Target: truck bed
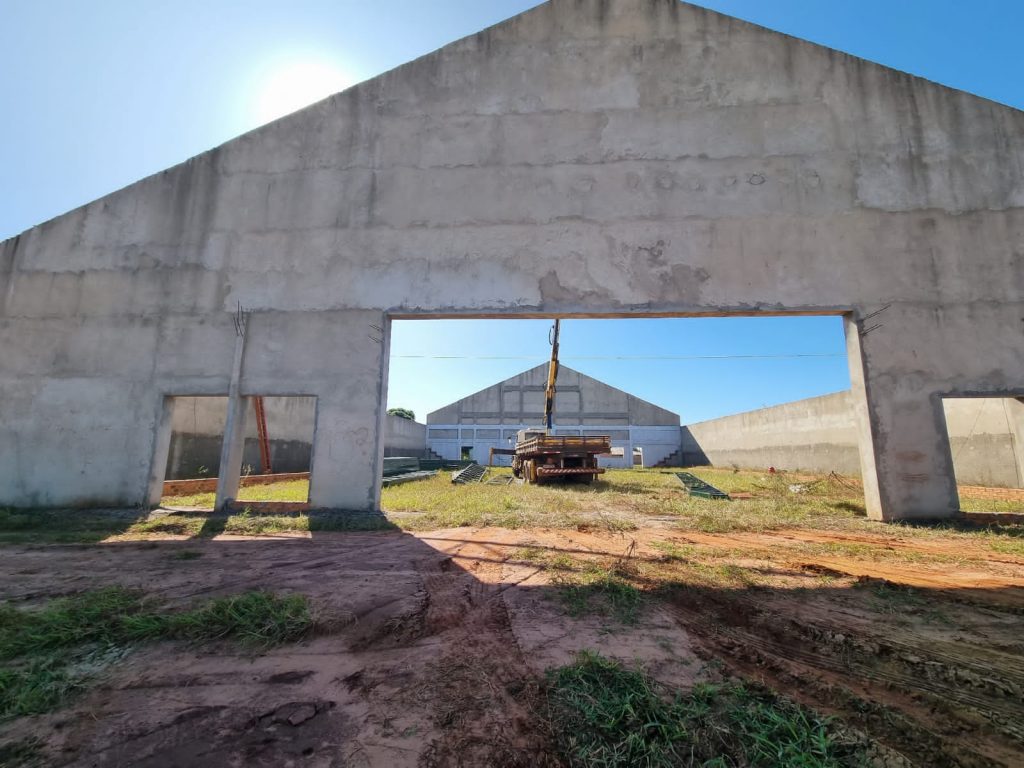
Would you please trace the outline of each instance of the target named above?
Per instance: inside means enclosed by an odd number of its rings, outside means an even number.
[[[518,444],[515,449],[517,454],[531,456],[557,454],[580,455],[589,455],[605,453],[611,451],[611,442],[609,436],[600,436],[543,435],[537,436]]]

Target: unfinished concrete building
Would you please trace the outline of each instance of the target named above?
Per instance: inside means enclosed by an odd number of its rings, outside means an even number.
[[[623,448],[621,457],[600,457],[600,465],[608,467],[627,467],[631,465],[634,447],[641,449],[645,465],[652,466],[679,450],[679,415],[562,365],[559,369],[554,404],[554,432],[565,435],[610,435],[613,447]],[[489,461],[490,448],[510,448],[519,429],[544,425],[544,396],[549,364],[544,363],[427,414],[427,443],[433,452],[445,459],[471,458],[481,463]],[[509,465],[510,456],[495,456],[494,464]]]
[[[158,499],[171,431],[170,395],[228,395],[219,500],[233,497],[242,460],[244,398],[251,396],[317,396],[310,501],[317,507],[368,509],[378,507],[390,321],[398,317],[592,317],[831,314],[844,316],[868,515],[882,520],[950,516],[958,505],[942,405],[943,396],[1024,396],[1024,112],[674,0],[554,0],[0,243],[0,505],[144,505]]]

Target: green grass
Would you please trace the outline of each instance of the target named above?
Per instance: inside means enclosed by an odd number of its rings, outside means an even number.
[[[240,486],[238,494],[238,502],[304,502],[308,500],[309,479],[294,479],[263,485]],[[168,496],[161,499],[161,505],[167,507],[188,507],[204,509],[214,509],[216,492],[200,492],[202,493]]]
[[[661,558],[667,562],[686,562],[698,557],[707,558],[707,548],[702,549],[695,546],[687,545],[681,545],[674,542],[664,541],[652,541],[650,547],[661,553]]]
[[[185,640],[194,642],[230,639],[257,650],[301,639],[311,631],[315,623],[306,598],[298,595],[280,596],[264,592],[252,592],[206,601],[186,610],[170,611],[138,592],[113,586],[54,600],[36,610],[0,605],[0,661],[8,662],[0,670],[0,720],[48,711],[85,687],[98,671],[113,662],[134,645],[156,640]]]
[[[857,531],[878,530],[878,524],[865,518],[862,494],[848,482],[822,477],[817,481],[800,481],[809,486],[808,492],[797,494],[788,491],[794,479],[788,475],[694,467],[692,473],[728,493],[753,493],[757,498],[727,501],[689,497],[671,470],[610,470],[592,485],[451,485],[449,474],[382,489],[383,515],[239,512],[223,518],[202,511],[154,515],[139,513],[115,515],[83,512],[21,513],[0,510],[0,543],[101,541],[109,537],[134,538],[170,536],[208,536],[220,533],[253,535],[301,532],[398,529],[416,531],[465,526],[514,528],[545,527],[627,531],[650,524],[673,525],[680,530],[714,533],[769,531],[790,528]],[[1024,525],[976,526],[889,527],[910,538],[934,535],[988,537],[996,551],[1024,555]],[[243,501],[298,501],[306,498],[308,481],[296,480],[242,489]],[[212,506],[212,494],[163,499],[171,506]],[[508,469],[492,469],[493,475],[507,475]]]
[[[57,708],[68,699],[87,689],[101,672],[124,657],[128,652],[127,647],[91,645],[47,653],[35,653],[17,663],[0,667],[0,722],[12,718],[45,713]]]
[[[511,559],[536,565],[551,573],[551,583],[557,587],[557,594],[570,616],[577,618],[587,615],[607,616],[622,624],[634,624],[643,606],[644,593],[630,582],[630,578],[635,575],[633,563],[629,560],[606,560],[576,559],[565,553],[552,552],[538,547],[527,547],[514,552]]]
[[[592,614],[608,616],[623,624],[630,625],[636,622],[644,601],[644,594],[627,580],[622,567],[607,568],[597,563],[590,563],[575,571],[562,568],[555,572],[552,582],[558,586],[559,594],[570,616],[577,617]]]
[[[96,543],[128,529],[144,514],[133,510],[121,512],[59,511],[15,511],[0,508],[0,544],[43,543]]]
[[[257,535],[288,534],[328,531],[361,531],[394,530],[398,527],[382,514],[366,513],[332,512],[264,513],[246,508],[239,512],[227,515],[217,515],[203,511],[180,511],[150,516],[133,524],[125,530],[116,534],[117,539],[127,540],[174,535],[204,538],[224,533],[235,535]]]
[[[1024,538],[1010,539],[992,537],[987,543],[989,547],[994,551],[1003,554],[1015,555],[1024,557]]]
[[[755,531],[798,526],[825,528],[864,526],[863,501],[855,491],[832,483],[822,483],[818,493],[796,495],[788,491],[789,481],[782,475],[770,476],[757,473],[702,468],[693,470],[696,475],[727,492],[752,492],[759,495],[758,499],[726,501],[690,497],[672,472],[665,470],[610,470],[594,485],[495,486],[471,484],[453,487],[445,476],[382,490],[382,505],[400,528],[416,530],[472,525],[514,528],[540,526],[573,528],[582,526],[615,530],[632,530],[647,523],[647,518],[674,519],[681,529],[709,532]]]
[[[117,587],[110,587],[55,600],[40,610],[17,609],[9,605],[0,606],[0,661],[36,652],[44,652],[89,643],[114,645],[161,639],[211,640],[231,637],[255,647],[267,647],[300,638],[311,628],[312,620],[306,598],[299,595],[279,596],[265,592],[251,592],[211,600],[189,610],[172,612],[162,609],[141,593]]]
[[[591,652],[580,652],[574,664],[551,670],[547,675],[550,724],[561,752],[570,766],[592,768],[683,766],[748,766],[752,768],[834,768],[865,763],[859,746],[840,743],[832,734],[830,721],[783,698],[736,683],[699,685],[689,692],[668,691],[646,675]]]

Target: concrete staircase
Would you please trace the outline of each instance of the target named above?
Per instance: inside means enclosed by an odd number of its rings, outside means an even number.
[[[681,466],[681,449],[677,449],[653,466],[656,468],[671,467],[677,467]]]

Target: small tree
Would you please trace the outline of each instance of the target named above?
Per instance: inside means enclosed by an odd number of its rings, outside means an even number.
[[[407,408],[395,407],[387,409],[387,414],[410,420],[415,420],[415,415],[413,411]]]

